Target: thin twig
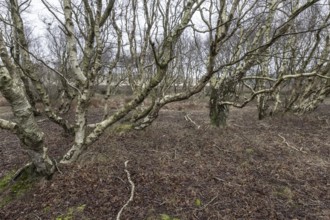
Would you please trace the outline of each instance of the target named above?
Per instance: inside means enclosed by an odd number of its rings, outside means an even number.
[[[36,214],[34,213],[31,214],[39,220],[41,220],[43,219]]]
[[[58,166],[58,163],[54,158],[55,166],[57,170],[60,174],[63,174],[61,170],[60,170]]]
[[[209,205],[217,198],[218,198],[219,195],[216,195],[216,196],[212,198],[209,202],[202,207],[197,210],[203,210],[204,209]]]
[[[186,121],[189,121],[193,123],[197,128],[198,129],[201,127],[194,121],[189,117],[189,114],[187,114],[183,117],[185,117]]]
[[[121,215],[123,211],[128,205],[131,201],[133,201],[135,189],[135,187],[134,183],[131,179],[129,171],[127,169],[127,165],[129,161],[125,161],[125,171],[127,175],[127,178],[131,186],[131,191],[129,200],[124,204],[120,210],[117,215],[116,220],[120,220]]]
[[[226,181],[222,179],[217,177],[214,177],[212,178],[218,181],[224,182]]]
[[[48,118],[43,118],[45,119],[41,119],[36,122],[41,123],[48,120]]]
[[[126,183],[123,179],[117,176],[114,177],[114,178],[119,180],[123,183]]]
[[[299,149],[295,147],[290,145],[282,135],[279,134],[277,135],[283,139],[283,143],[284,143],[289,147],[297,151],[304,153],[307,153],[301,149]]]
[[[36,56],[36,55],[25,48],[19,44],[19,42],[16,43],[21,47],[21,48],[35,59],[43,64],[44,66],[52,71],[62,78],[66,83],[69,86],[75,90],[81,95],[82,95],[81,91],[76,87],[70,83],[66,77],[61,73],[55,69],[53,68],[44,61]],[[24,73],[24,68],[18,63],[16,61],[16,63],[22,70]]]

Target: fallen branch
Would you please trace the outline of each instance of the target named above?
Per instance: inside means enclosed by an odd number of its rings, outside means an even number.
[[[28,163],[15,172],[15,173],[12,178],[13,183],[14,182],[18,180],[25,171],[26,173],[26,170],[30,169],[32,165],[32,163],[30,162]]]
[[[196,210],[203,210],[204,209],[211,204],[214,200],[218,198],[219,195],[217,195],[214,197],[207,203],[202,207]]]
[[[120,210],[117,215],[116,220],[120,220],[121,215],[123,211],[128,205],[131,201],[133,201],[135,189],[135,187],[134,183],[131,179],[129,171],[127,169],[127,165],[129,161],[126,161],[125,164],[125,171],[127,175],[127,178],[131,186],[131,191],[129,200],[124,204]]]
[[[201,127],[194,121],[189,117],[189,114],[187,114],[184,116],[186,121],[189,121],[194,124],[197,128],[198,129]]]
[[[290,145],[282,135],[279,134],[277,135],[283,139],[283,142],[281,143],[285,143],[289,148],[290,146],[290,148],[303,153],[307,153],[301,149],[303,148],[299,149],[295,147]]]

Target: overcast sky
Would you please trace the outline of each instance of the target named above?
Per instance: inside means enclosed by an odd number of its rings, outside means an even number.
[[[33,27],[33,33],[36,37],[37,36],[43,33],[47,27],[42,21],[43,19],[48,18],[46,17],[52,18],[51,14],[49,12],[42,2],[40,1],[42,0],[32,0],[30,8],[26,11],[23,15],[24,22],[28,22],[29,26]],[[55,0],[50,0],[51,4],[59,4],[59,1]],[[47,19],[47,22],[52,21],[49,19]]]

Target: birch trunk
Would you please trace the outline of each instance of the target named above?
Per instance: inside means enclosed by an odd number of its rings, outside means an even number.
[[[0,30],[0,56],[4,66],[0,66],[0,90],[2,94],[11,105],[16,125],[15,131],[20,140],[21,145],[29,156],[35,169],[35,172],[44,176],[51,176],[55,170],[55,166],[53,162],[47,154],[47,148],[44,142],[44,133],[40,129],[36,123],[32,109],[27,97],[24,86],[18,73],[16,66],[12,62],[6,49],[2,33]]]
[[[29,156],[31,160],[36,172],[44,176],[49,176],[54,173],[55,169],[53,162],[47,154],[47,148],[44,143],[44,133],[41,131],[36,122],[33,113],[32,108],[27,98],[23,87],[21,87],[19,83],[16,83],[14,79],[10,75],[6,68],[0,68],[0,90],[4,96],[11,105],[15,117],[16,125],[16,133],[20,140],[21,145]]]

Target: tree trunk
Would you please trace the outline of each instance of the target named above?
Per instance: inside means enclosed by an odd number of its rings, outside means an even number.
[[[30,81],[25,75],[24,77],[24,73],[21,73],[21,77],[22,81],[24,84],[25,89],[28,100],[30,102],[32,109],[33,112],[35,116],[39,116],[41,115],[40,110],[39,112],[36,106],[36,100],[33,93],[31,88]]]
[[[258,114],[258,119],[261,120],[265,118],[267,114],[267,109],[266,98],[264,94],[260,94],[262,95],[258,96],[257,102]]]
[[[87,123],[87,117],[88,101],[90,98],[90,94],[87,89],[82,95],[78,96],[78,100],[76,109],[76,113],[75,134],[75,138],[74,143],[70,150],[66,153],[60,162],[60,163],[64,164],[68,164],[76,161],[77,159],[81,154],[86,146],[85,143]]]
[[[20,139],[21,145],[29,156],[32,161],[32,163],[35,168],[35,172],[43,176],[51,176],[55,170],[55,166],[53,162],[47,154],[47,149],[44,143],[44,133],[41,131],[36,122],[33,113],[32,108],[27,98],[25,91],[19,78],[12,78],[6,68],[0,68],[0,90],[4,96],[11,105],[17,125],[17,135]]]
[[[211,87],[211,91],[209,105],[210,110],[209,111],[209,115],[211,124],[217,127],[225,127],[227,124],[227,118],[229,110],[227,105],[223,105],[219,104],[219,98],[218,89],[212,86]]]

